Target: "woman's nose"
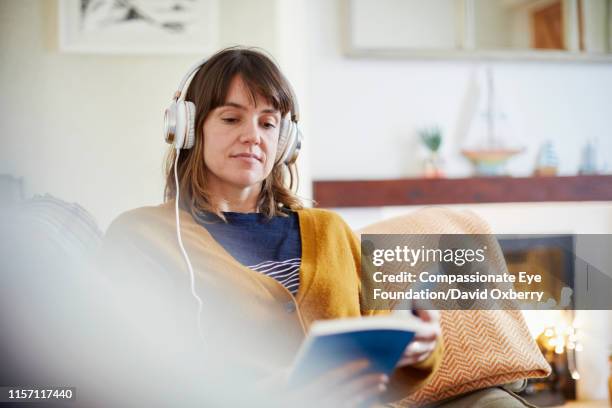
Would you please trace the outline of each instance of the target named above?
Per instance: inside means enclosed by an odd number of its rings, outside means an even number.
[[[241,134],[241,141],[245,143],[247,142],[255,144],[259,144],[261,141],[261,137],[257,119],[253,119],[245,122],[245,126]]]

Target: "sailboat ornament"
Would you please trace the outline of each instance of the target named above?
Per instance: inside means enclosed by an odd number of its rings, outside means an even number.
[[[478,136],[477,147],[467,147],[461,150],[462,155],[469,159],[474,164],[476,176],[502,176],[506,175],[505,163],[512,157],[524,151],[523,147],[512,147],[508,145],[507,135],[503,135],[503,124],[506,120],[506,115],[500,111],[496,103],[493,73],[491,67],[487,67],[485,72],[486,76],[485,96],[484,100],[481,93],[479,107],[472,121],[470,134]]]

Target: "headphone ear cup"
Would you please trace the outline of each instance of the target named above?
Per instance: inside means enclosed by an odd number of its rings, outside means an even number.
[[[300,150],[301,149],[302,135],[296,122],[291,119],[291,115],[289,112],[282,121],[279,133],[279,139],[275,164],[281,162],[290,165],[296,161]]]
[[[173,142],[175,148],[182,149],[184,145],[186,137],[187,113],[186,111],[187,109],[184,101],[176,101],[175,104],[175,134]]]
[[[181,147],[184,149],[189,149],[193,147],[195,142],[195,116],[196,108],[194,103],[190,101],[184,101],[185,107],[186,118],[185,125],[185,138],[184,145]]]
[[[283,161],[288,142],[289,134],[291,129],[292,123],[288,113],[281,121],[279,134],[279,138],[277,148],[277,152],[275,162],[276,163]]]
[[[302,136],[301,132],[298,127],[297,123],[292,121],[287,140],[286,152],[284,158],[284,163],[288,165],[292,164],[296,161],[299,154],[301,148]]]
[[[189,101],[175,101],[166,109],[164,121],[164,127],[165,139],[168,144],[173,144],[174,148],[187,149],[193,147],[195,139],[195,104]]]
[[[164,138],[166,143],[170,144],[174,144],[176,139],[176,131],[177,109],[177,105],[174,101],[166,108],[164,115]]]

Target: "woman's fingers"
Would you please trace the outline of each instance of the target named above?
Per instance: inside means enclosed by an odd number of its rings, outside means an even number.
[[[430,354],[430,352],[422,352],[424,353],[420,353],[402,357],[398,363],[396,367],[400,367],[412,365],[416,364],[428,358]]]
[[[419,354],[425,352],[432,352],[436,345],[436,341],[412,341],[407,347],[404,354]]]
[[[369,361],[366,359],[361,359],[349,363],[331,370],[325,373],[312,382],[302,388],[302,392],[307,395],[318,396],[322,398],[326,395],[333,394],[334,390],[341,384],[360,374],[365,369],[369,366]]]
[[[349,407],[353,407],[357,406],[364,401],[374,398],[386,390],[386,385],[389,380],[386,375],[377,373],[371,374],[364,374],[336,387],[335,390],[327,402]]]
[[[433,332],[435,333],[427,334],[417,334],[414,338],[413,342],[435,342],[438,337],[438,333]]]
[[[429,322],[433,320],[431,313],[427,310],[420,309],[416,309],[415,311],[417,316],[422,320],[425,322]]]
[[[368,405],[367,406],[371,405],[377,398],[381,394],[386,391],[387,388],[386,385],[381,384],[372,386],[358,394],[350,397],[344,402],[343,406],[348,407],[358,407],[363,406],[367,401]]]
[[[417,309],[415,312],[420,319],[427,324],[427,330],[420,333],[417,333],[414,339],[416,341],[422,341],[426,342],[431,341],[435,341],[441,333],[440,334],[439,316],[439,312],[434,310],[429,310]]]
[[[408,346],[404,352],[402,358],[398,362],[396,366],[399,367],[416,364],[427,359],[434,349],[437,343],[436,341],[431,341],[427,342],[421,341],[412,341]]]
[[[415,312],[417,316],[418,317],[425,322],[429,322],[431,323],[438,322],[439,320],[439,311],[435,310],[416,309]]]
[[[367,359],[361,359],[349,363],[331,370],[323,375],[317,382],[320,382],[329,386],[332,387],[338,384],[345,382],[359,374],[368,367],[370,363]]]
[[[314,403],[316,402],[317,408],[344,406],[358,406],[360,402],[366,401],[375,397],[386,390],[386,384],[389,380],[387,376],[379,373],[372,373],[366,374],[362,372],[369,366],[368,360],[358,360],[334,369],[324,374],[313,382],[299,390],[299,394]]]

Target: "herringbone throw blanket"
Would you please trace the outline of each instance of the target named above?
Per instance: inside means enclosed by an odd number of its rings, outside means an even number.
[[[520,310],[445,310],[440,312],[441,318],[442,340],[444,344],[444,355],[439,368],[430,382],[392,407],[414,407],[438,401],[479,389],[503,384],[526,378],[549,376],[550,368],[537,347],[526,325]],[[440,208],[427,208],[406,215],[385,220],[359,230],[357,234],[492,234],[488,225],[476,215],[468,211],[459,212]]]

